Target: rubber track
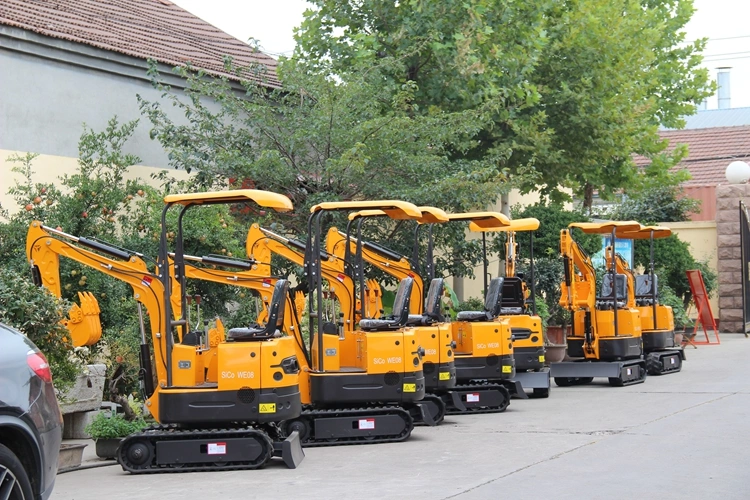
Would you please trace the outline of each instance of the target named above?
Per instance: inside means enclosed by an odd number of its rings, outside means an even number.
[[[313,438],[302,442],[303,448],[329,446],[373,444],[404,441],[409,437],[414,427],[414,421],[408,411],[399,406],[384,406],[380,407],[349,408],[343,409],[316,409],[308,407],[304,407],[300,418],[307,420],[311,434],[314,430],[314,420],[321,418],[349,416],[364,417],[393,414],[399,415],[406,423],[404,430],[399,435],[390,437],[382,436],[370,438],[360,437],[328,439],[317,441]]]
[[[473,409],[469,408],[465,411],[459,410],[450,405],[446,405],[446,414],[451,415],[462,415],[488,413],[500,413],[505,411],[510,403],[511,395],[507,388],[500,384],[489,382],[480,382],[482,383],[464,384],[457,384],[451,391],[460,393],[480,390],[484,391],[489,390],[496,390],[502,393],[505,401],[508,402],[503,406],[499,406]]]
[[[642,376],[635,380],[623,383],[620,387],[624,387],[641,383],[644,383],[646,378],[648,374],[645,362],[641,360],[641,361],[633,363],[626,363],[625,366],[639,366],[640,370]]]
[[[653,375],[660,375],[680,372],[682,367],[682,361],[672,367],[672,366],[665,367],[661,357],[665,357],[677,355],[679,359],[679,351],[652,351],[646,355],[646,365],[648,374]]]
[[[154,425],[139,433],[128,436],[121,444],[118,450],[117,461],[125,471],[135,474],[164,473],[240,470],[256,469],[264,467],[273,456],[274,451],[273,442],[268,434],[262,430],[250,427],[227,429],[181,429],[168,425]],[[210,462],[199,464],[171,465],[173,464],[156,465],[156,443],[183,439],[204,439],[219,440],[223,439],[248,437],[253,435],[257,437],[257,441],[268,451],[256,462],[229,462],[225,464]],[[122,453],[126,444],[137,439],[147,439],[153,447],[154,454],[151,466],[146,469],[132,468],[124,458]]]

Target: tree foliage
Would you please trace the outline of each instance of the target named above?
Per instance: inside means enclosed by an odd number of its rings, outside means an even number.
[[[469,109],[495,101],[496,110],[491,123],[481,133],[482,141],[467,154],[474,158],[493,151],[500,167],[522,174],[517,180],[524,192],[538,190],[558,201],[568,197],[560,188],[571,188],[589,209],[594,189],[607,198],[613,191],[642,183],[631,156],[634,152],[657,159],[645,173],[660,178],[679,158],[680,151],[665,152],[666,143],[658,139],[658,125],[677,126],[712,90],[706,70],[699,68],[705,41],[685,43],[684,27],[693,13],[692,0],[579,0],[528,2],[520,0],[489,1],[485,0],[432,2],[413,0],[395,3],[378,0],[315,0],[297,34],[298,47],[294,56],[309,68],[319,70],[320,61],[331,62],[331,70],[346,81],[354,61],[374,62],[389,57],[400,62],[383,82],[395,86],[413,82],[420,90],[414,97],[415,111],[425,113],[432,109]],[[531,167],[539,176],[527,175]]]
[[[482,159],[452,158],[452,152],[468,150],[476,144],[476,134],[488,120],[486,108],[452,112],[438,110],[424,115],[413,114],[416,86],[404,85],[396,89],[382,85],[381,73],[392,61],[386,61],[379,67],[371,67],[345,83],[321,75],[311,74],[290,61],[281,68],[284,91],[271,91],[251,82],[244,82],[241,93],[228,80],[208,80],[197,74],[181,71],[188,81],[186,96],[153,81],[184,115],[188,123],[177,125],[160,103],[140,99],[141,109],[153,124],[152,135],[168,150],[172,166],[197,173],[196,183],[203,187],[247,186],[287,194],[296,207],[292,214],[251,213],[249,218],[299,237],[307,232],[307,215],[311,206],[322,201],[374,199],[399,199],[426,205],[435,205],[452,212],[483,208],[495,201],[502,189],[508,189],[490,154]],[[366,225],[369,237],[381,241],[406,241],[405,254],[411,247],[411,225],[376,221]],[[346,217],[338,216],[329,221],[345,228]],[[403,237],[395,238],[403,230]]]
[[[635,220],[647,225],[663,222],[680,222],[689,220],[689,214],[699,212],[701,202],[683,195],[683,191],[679,186],[667,185],[648,188],[635,196],[629,197],[617,206],[612,214],[612,218],[616,220]]]

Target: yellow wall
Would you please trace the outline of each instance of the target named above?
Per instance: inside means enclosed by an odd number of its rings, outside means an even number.
[[[32,179],[33,183],[55,181],[65,174],[73,175],[78,167],[77,158],[48,155],[40,155],[32,161]],[[15,153],[22,157],[27,153],[0,149],[0,205],[11,213],[21,210],[22,206],[17,205],[12,196],[7,194],[9,189],[14,186],[16,181],[23,182],[23,176],[11,171],[12,167],[23,165],[6,161]],[[157,184],[149,177],[152,173],[162,170],[142,165],[135,165],[130,167],[125,177],[129,179],[140,178],[143,182]],[[184,170],[169,170],[170,175],[178,179],[185,179],[190,176]]]
[[[718,272],[717,237],[716,221],[689,221],[687,222],[679,222],[663,223],[664,226],[670,227],[675,234],[682,240],[690,245],[690,251],[692,255],[696,260],[701,261],[707,260],[709,266],[714,272]],[[718,304],[718,293],[715,293],[710,299],[711,310],[715,318],[718,318],[719,311]],[[698,317],[694,307],[691,312],[691,317]]]

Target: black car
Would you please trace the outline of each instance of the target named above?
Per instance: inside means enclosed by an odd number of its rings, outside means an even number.
[[[44,356],[31,341],[15,329],[0,323],[0,498],[16,500],[46,499],[51,495],[57,471],[58,456],[62,437],[62,416],[55,396],[49,364]]]

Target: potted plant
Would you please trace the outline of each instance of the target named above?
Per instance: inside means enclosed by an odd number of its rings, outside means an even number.
[[[139,431],[148,425],[142,417],[138,417],[133,420],[127,420],[124,415],[118,414],[110,414],[110,412],[102,411],[96,415],[89,425],[86,426],[85,431],[96,443],[96,454],[101,458],[111,459],[115,458],[117,449],[122,438]]]

